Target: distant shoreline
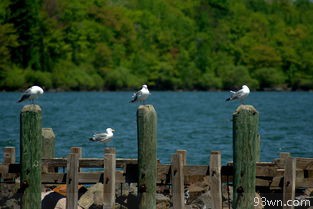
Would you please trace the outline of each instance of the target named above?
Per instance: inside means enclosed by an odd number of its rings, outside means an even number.
[[[55,89],[47,89],[49,90],[45,90],[45,92],[57,93],[58,92],[133,92],[137,90],[135,89],[130,89],[110,90],[73,90]],[[265,88],[267,89],[257,90],[253,90],[251,91],[258,92],[313,92],[313,89],[307,89],[309,90],[303,89],[297,89],[293,90],[290,88],[285,89],[279,88]],[[191,90],[169,90],[155,89],[151,89],[151,91],[168,92],[224,92],[226,91],[227,92],[232,89],[227,90],[221,89],[201,90],[197,89]],[[22,92],[23,90],[24,89],[16,90],[9,90],[1,89],[0,92]]]

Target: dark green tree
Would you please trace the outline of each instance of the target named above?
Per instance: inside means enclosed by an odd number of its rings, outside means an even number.
[[[18,47],[12,48],[12,58],[14,63],[20,63],[21,67],[25,68],[29,67],[36,70],[42,69],[42,53],[43,49],[42,34],[40,27],[41,24],[40,19],[41,4],[41,0],[12,0],[9,6],[8,17],[8,21],[14,25],[17,33],[19,45]]]

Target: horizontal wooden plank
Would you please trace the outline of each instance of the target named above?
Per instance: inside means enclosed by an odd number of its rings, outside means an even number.
[[[296,157],[296,165],[297,169],[312,170],[313,170],[313,158],[302,158]],[[284,168],[285,162],[285,160],[280,158],[276,158],[278,159],[274,159],[273,162],[276,166],[278,168]]]
[[[273,189],[277,189],[281,188],[281,180],[284,174],[283,163],[284,159],[279,158],[271,162],[257,162],[256,167],[256,186],[269,186]],[[297,164],[297,168],[296,172],[297,176],[296,185],[298,187],[304,187],[313,186],[313,158],[296,158]],[[116,172],[116,179],[117,183],[130,182],[135,182],[137,173],[137,159],[133,159],[117,158],[116,165],[117,163],[117,168],[124,168]],[[209,175],[209,165],[187,165],[183,168],[186,185],[200,180]],[[0,164],[0,176],[3,180],[12,178],[13,180],[20,171],[20,164],[15,163],[13,164]],[[80,172],[79,177],[81,183],[95,183],[103,180],[103,173],[101,170],[96,172],[92,171],[84,172]],[[170,174],[171,164],[161,164],[158,160],[157,177],[157,183],[170,183]],[[98,168],[103,169],[104,163],[103,159],[99,158],[80,158],[79,161],[80,168]],[[66,173],[43,173],[42,176],[42,182],[47,183],[65,183]],[[42,159],[42,164],[45,172],[47,172],[47,167],[66,167],[67,158],[54,158],[52,159]],[[232,182],[233,167],[233,163],[229,162],[226,166],[222,166],[222,182]],[[126,165],[132,165],[133,169],[129,169],[126,174]]]
[[[91,184],[99,182],[103,182],[103,172],[82,172],[78,173],[78,182],[81,184]],[[66,173],[45,173],[47,174],[42,174],[41,179],[42,183],[45,184],[65,184],[66,182]],[[123,172],[119,171],[116,171],[116,183],[125,183]]]
[[[312,189],[313,185],[313,178],[296,178],[296,187],[299,188],[297,187],[302,187],[306,188],[307,187],[311,187]]]
[[[79,167],[82,168],[103,168],[104,164],[104,160],[103,159],[95,158],[80,158],[79,161]],[[53,158],[51,159],[42,159],[42,164],[49,167],[66,167],[67,158]],[[119,168],[123,167],[127,164],[137,164],[137,159],[125,158],[117,158],[116,161],[116,167]]]
[[[209,175],[209,168],[208,166],[198,165],[185,165],[183,169],[184,175],[186,176],[199,175],[204,176]],[[159,164],[157,168],[158,172],[158,177],[159,175],[161,179],[163,175],[164,176],[165,176],[170,174],[170,170],[171,166],[170,164]]]
[[[313,158],[296,158],[296,167],[300,169],[311,170],[313,170]]]

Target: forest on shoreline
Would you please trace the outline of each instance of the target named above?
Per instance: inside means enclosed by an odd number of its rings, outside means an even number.
[[[40,85],[46,90],[88,90],[123,90],[138,89],[144,83],[154,90],[226,90],[241,87],[244,83],[254,90],[313,90],[313,1],[307,0],[135,0],[0,0],[0,91],[13,91],[27,88],[32,85]]]

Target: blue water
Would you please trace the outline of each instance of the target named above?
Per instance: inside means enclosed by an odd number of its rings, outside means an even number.
[[[136,112],[138,104],[128,104],[133,92],[66,92],[64,93],[46,93],[36,101],[41,106],[43,113],[43,127],[52,127],[56,135],[56,157],[67,157],[71,146],[79,146],[83,148],[83,157],[102,157],[105,146],[114,146],[117,151],[117,157],[137,158]],[[162,163],[168,163],[172,154],[178,149],[187,149],[187,162],[191,164],[208,164],[210,152],[214,150],[222,151],[222,162],[225,163],[232,160],[232,114],[238,106],[238,102],[224,102],[229,92],[152,92],[146,103],[154,105],[158,116],[158,157]],[[261,161],[271,161],[278,156],[280,152],[289,152],[296,157],[313,157],[313,93],[309,92],[252,92],[245,102],[254,106],[260,113],[261,155]],[[19,117],[20,111],[25,104],[16,103],[20,95],[19,93],[2,93],[0,95],[0,159],[3,155],[3,147],[8,146],[15,146],[19,156]],[[104,131],[109,126],[116,130],[114,139],[108,144],[89,142],[88,138],[95,132]]]

